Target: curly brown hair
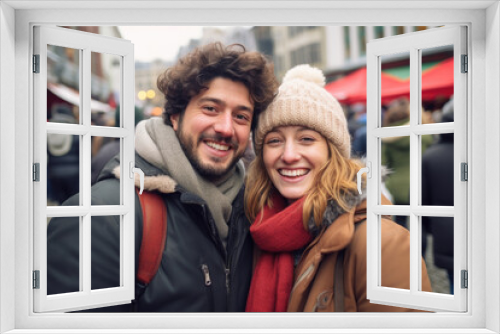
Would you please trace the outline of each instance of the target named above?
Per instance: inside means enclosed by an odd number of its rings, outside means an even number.
[[[279,84],[274,75],[273,64],[262,53],[246,51],[244,45],[236,44],[224,46],[220,41],[199,47],[179,60],[175,66],[169,68],[158,77],[157,84],[159,90],[163,92],[166,100],[164,107],[163,118],[165,124],[172,126],[170,116],[184,111],[192,97],[196,96],[202,89],[206,89],[208,85],[213,79],[220,77],[243,83],[247,88],[254,103],[254,110],[251,129],[255,129],[257,116],[271,103],[277,91]]]

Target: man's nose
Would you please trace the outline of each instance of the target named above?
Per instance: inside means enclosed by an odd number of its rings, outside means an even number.
[[[281,158],[284,162],[290,164],[299,160],[301,156],[299,151],[298,148],[293,141],[287,141],[286,143],[285,141],[284,149]]]
[[[232,113],[230,112],[223,112],[218,117],[214,126],[214,130],[219,134],[224,137],[232,137],[234,133],[233,120]]]

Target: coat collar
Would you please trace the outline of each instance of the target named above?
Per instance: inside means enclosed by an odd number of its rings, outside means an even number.
[[[354,237],[355,225],[364,221],[367,217],[367,202],[365,198],[361,203],[351,210],[341,215],[329,226],[326,229],[322,230],[315,240],[311,244],[311,246],[317,248],[319,252],[323,253],[323,254],[335,252],[347,247]],[[382,205],[391,205],[392,203],[384,196],[382,196]]]

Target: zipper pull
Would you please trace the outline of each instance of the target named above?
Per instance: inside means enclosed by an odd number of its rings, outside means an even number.
[[[212,280],[211,282],[208,266],[205,264],[204,263],[201,267],[202,270],[204,275],[205,282],[205,286],[210,286],[212,284]]]
[[[226,278],[226,287],[228,294],[229,292],[230,282],[229,278],[230,274],[230,269],[226,268],[225,270]]]

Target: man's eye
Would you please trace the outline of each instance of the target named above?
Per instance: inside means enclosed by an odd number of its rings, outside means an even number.
[[[248,121],[249,119],[249,117],[247,115],[243,114],[237,114],[236,117],[238,120],[243,120]]]
[[[212,106],[203,106],[203,109],[209,111],[209,112],[213,112],[216,111],[216,108]]]

